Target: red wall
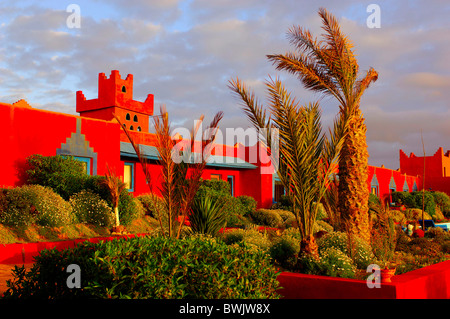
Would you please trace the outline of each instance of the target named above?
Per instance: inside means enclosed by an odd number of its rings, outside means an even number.
[[[123,165],[120,161],[120,148],[119,139],[120,129],[117,123],[95,120],[53,112],[5,104],[0,104],[0,143],[1,147],[0,166],[2,170],[0,181],[0,186],[17,186],[23,184],[23,179],[20,173],[24,170],[27,157],[34,154],[40,154],[46,156],[55,156],[56,152],[77,130],[77,119],[81,121],[81,133],[85,135],[89,145],[97,155],[97,174],[102,175],[106,172],[106,164],[115,169],[118,176],[123,176]]]

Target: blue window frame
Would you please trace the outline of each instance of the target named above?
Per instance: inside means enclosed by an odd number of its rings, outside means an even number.
[[[228,176],[227,177],[227,181],[230,185],[230,187],[231,195],[234,196],[234,176],[230,175]]]
[[[85,169],[85,171],[87,175],[91,175],[91,158],[87,157],[74,156],[73,158],[78,161],[82,163]]]
[[[126,184],[126,188],[131,192],[134,192],[135,182],[135,164],[131,162],[125,162],[124,165],[124,178],[123,182]]]

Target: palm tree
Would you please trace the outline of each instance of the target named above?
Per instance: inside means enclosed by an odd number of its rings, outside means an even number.
[[[120,226],[119,211],[119,206],[120,194],[126,189],[126,185],[122,182],[120,180],[111,169],[107,165],[107,171],[104,178],[100,180],[101,185],[105,186],[108,191],[110,196],[115,218],[115,230]]]
[[[368,203],[369,191],[367,184],[368,154],[366,140],[366,127],[360,105],[362,95],[372,82],[376,81],[379,75],[372,67],[359,78],[359,66],[353,50],[353,46],[348,37],[343,34],[335,17],[329,13],[324,8],[320,8],[318,13],[322,20],[324,33],[321,40],[314,38],[309,31],[297,26],[292,27],[288,33],[288,38],[296,50],[285,54],[268,55],[268,59],[273,62],[277,69],[287,71],[297,76],[306,88],[336,98],[339,104],[340,116],[343,120],[349,122],[346,135],[339,162],[339,208],[341,216],[349,234],[358,235],[368,242],[370,238],[370,232],[368,212]]]
[[[331,181],[330,177],[337,167],[339,154],[343,141],[346,123],[339,118],[335,120],[334,128],[329,133],[328,137],[322,133],[321,116],[318,103],[312,103],[302,106],[294,99],[290,95],[279,80],[271,80],[266,82],[270,104],[267,115],[265,108],[256,100],[254,93],[250,92],[240,79],[230,81],[230,87],[242,101],[244,111],[249,119],[257,129],[263,129],[268,130],[268,137],[275,136],[274,131],[278,131],[279,141],[279,151],[280,157],[278,169],[278,175],[293,206],[293,212],[296,217],[300,233],[302,237],[301,244],[301,252],[318,259],[318,248],[314,236],[314,226],[320,203]],[[269,148],[269,152],[272,157],[276,154],[276,150]],[[269,139],[266,146],[273,145]]]

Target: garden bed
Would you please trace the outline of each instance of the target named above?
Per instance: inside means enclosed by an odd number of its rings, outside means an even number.
[[[379,288],[369,288],[365,280],[360,280],[295,273],[284,271],[277,278],[283,288],[278,292],[286,299],[446,299],[450,298],[450,260],[439,263],[392,277],[392,283],[381,283]],[[51,242],[23,243],[0,245],[0,264],[13,264],[32,263],[34,258],[42,249],[63,249],[74,247],[78,243],[83,241],[98,242],[102,240],[110,240],[140,236],[146,236],[146,234],[131,234],[127,235],[99,237]]]

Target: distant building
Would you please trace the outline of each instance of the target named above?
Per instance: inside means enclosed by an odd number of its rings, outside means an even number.
[[[447,151],[444,155],[444,151],[441,146],[432,156],[416,156],[413,152],[408,156],[400,149],[400,171],[405,174],[412,175],[421,176],[424,181],[424,186],[426,190],[439,191],[446,193],[450,196],[450,151]],[[425,166],[425,172],[424,169],[424,164]]]
[[[129,75],[123,80],[118,71],[113,70],[109,78],[103,72],[98,75],[98,98],[87,100],[81,91],[76,92],[76,108],[78,116],[36,109],[23,100],[12,104],[0,103],[0,143],[1,147],[0,166],[0,187],[20,186],[24,183],[22,173],[26,167],[26,158],[33,154],[52,156],[57,154],[73,156],[85,164],[87,174],[96,175],[105,175],[107,164],[125,182],[130,192],[137,195],[150,191],[134,150],[124,132],[113,116],[114,113],[128,129],[141,146],[145,154],[151,161],[152,178],[156,189],[161,180],[160,169],[157,163],[158,155],[153,134],[149,132],[149,122],[154,113],[154,96],[150,93],[144,102],[133,100],[133,75]],[[239,143],[233,145],[217,145],[212,153],[211,160],[203,174],[203,179],[220,179],[229,182],[233,196],[248,195],[258,200],[258,207],[270,207],[284,192],[278,181],[276,174],[267,173],[267,160],[251,157],[262,145],[246,146]],[[400,150],[400,170],[369,166],[367,187],[381,198],[389,200],[391,191],[412,191],[421,189],[421,178],[423,167],[420,160],[412,154],[409,158]],[[449,151],[444,156],[442,150],[427,160],[426,187],[450,193],[449,179],[450,169]]]

